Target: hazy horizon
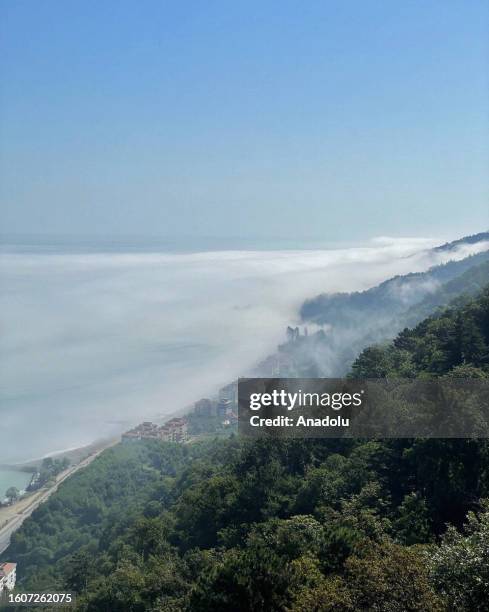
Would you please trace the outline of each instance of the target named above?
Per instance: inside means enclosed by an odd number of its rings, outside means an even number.
[[[463,233],[459,231],[445,232],[435,232],[431,235],[407,235],[403,234],[366,236],[361,240],[333,239],[317,236],[286,237],[282,236],[263,236],[255,235],[244,237],[230,236],[131,234],[65,234],[5,233],[0,231],[0,252],[4,250],[17,249],[21,252],[48,252],[53,249],[66,252],[101,251],[117,252],[118,249],[124,252],[129,250],[149,252],[162,252],[193,253],[214,251],[301,250],[316,250],[367,247],[376,244],[382,244],[407,242],[413,244],[417,242],[441,245],[465,237],[489,231],[489,218],[487,227],[475,228]]]

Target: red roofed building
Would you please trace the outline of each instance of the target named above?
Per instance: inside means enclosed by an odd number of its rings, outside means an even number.
[[[5,587],[6,589],[11,590],[15,587],[16,579],[16,563],[3,562],[5,563],[0,563],[0,593],[2,593]]]

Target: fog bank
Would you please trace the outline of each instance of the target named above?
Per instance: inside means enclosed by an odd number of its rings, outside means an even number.
[[[87,444],[100,437],[116,434],[138,421],[177,410],[245,372],[270,352],[283,337],[286,324],[294,324],[302,301],[321,292],[362,290],[396,274],[426,270],[429,266],[478,250],[478,244],[457,253],[428,253],[426,249],[438,243],[434,240],[381,238],[366,247],[330,250],[298,251],[224,251],[197,253],[118,253],[50,254],[5,252],[0,257],[2,288],[0,300],[1,339],[0,400],[0,463],[26,460],[59,449]]]

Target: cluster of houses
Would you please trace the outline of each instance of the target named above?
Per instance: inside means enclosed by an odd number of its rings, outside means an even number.
[[[13,590],[15,586],[16,580],[16,563],[4,562],[0,564],[0,595],[3,593],[4,589]]]
[[[197,416],[208,417],[219,417],[222,421],[222,425],[229,425],[237,420],[237,383],[232,383],[220,389],[218,398],[215,399],[203,398],[194,403],[194,412]]]
[[[161,426],[155,424],[147,421],[126,432],[122,436],[122,441],[125,442],[137,440],[145,440],[152,439],[164,441],[169,441],[182,443],[188,439],[187,422],[186,418],[173,418]]]
[[[149,421],[142,422],[142,423],[122,434],[121,438],[123,442],[152,439],[156,440],[178,442],[185,442],[188,438],[188,423],[185,417],[171,419],[161,426]],[[222,421],[222,425],[227,426],[237,422],[237,405],[238,401],[237,392],[237,381],[236,381],[220,389],[217,398],[213,399],[204,398],[197,401],[194,406],[194,414],[203,417],[219,417]]]

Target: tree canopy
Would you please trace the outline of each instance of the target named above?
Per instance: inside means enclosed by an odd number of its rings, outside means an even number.
[[[484,499],[489,497],[489,441],[466,439],[388,439],[243,440],[233,435],[185,445],[153,441],[121,444],[104,452],[90,466],[71,477],[15,533],[7,555],[18,562],[19,586],[29,591],[71,589],[78,594],[77,609],[87,611],[279,611],[302,612],[311,611],[486,610],[489,599],[489,509]],[[464,376],[487,377],[489,362],[489,289],[479,296],[452,307],[399,334],[391,344],[364,349],[352,368],[351,376],[402,376],[419,377]]]

